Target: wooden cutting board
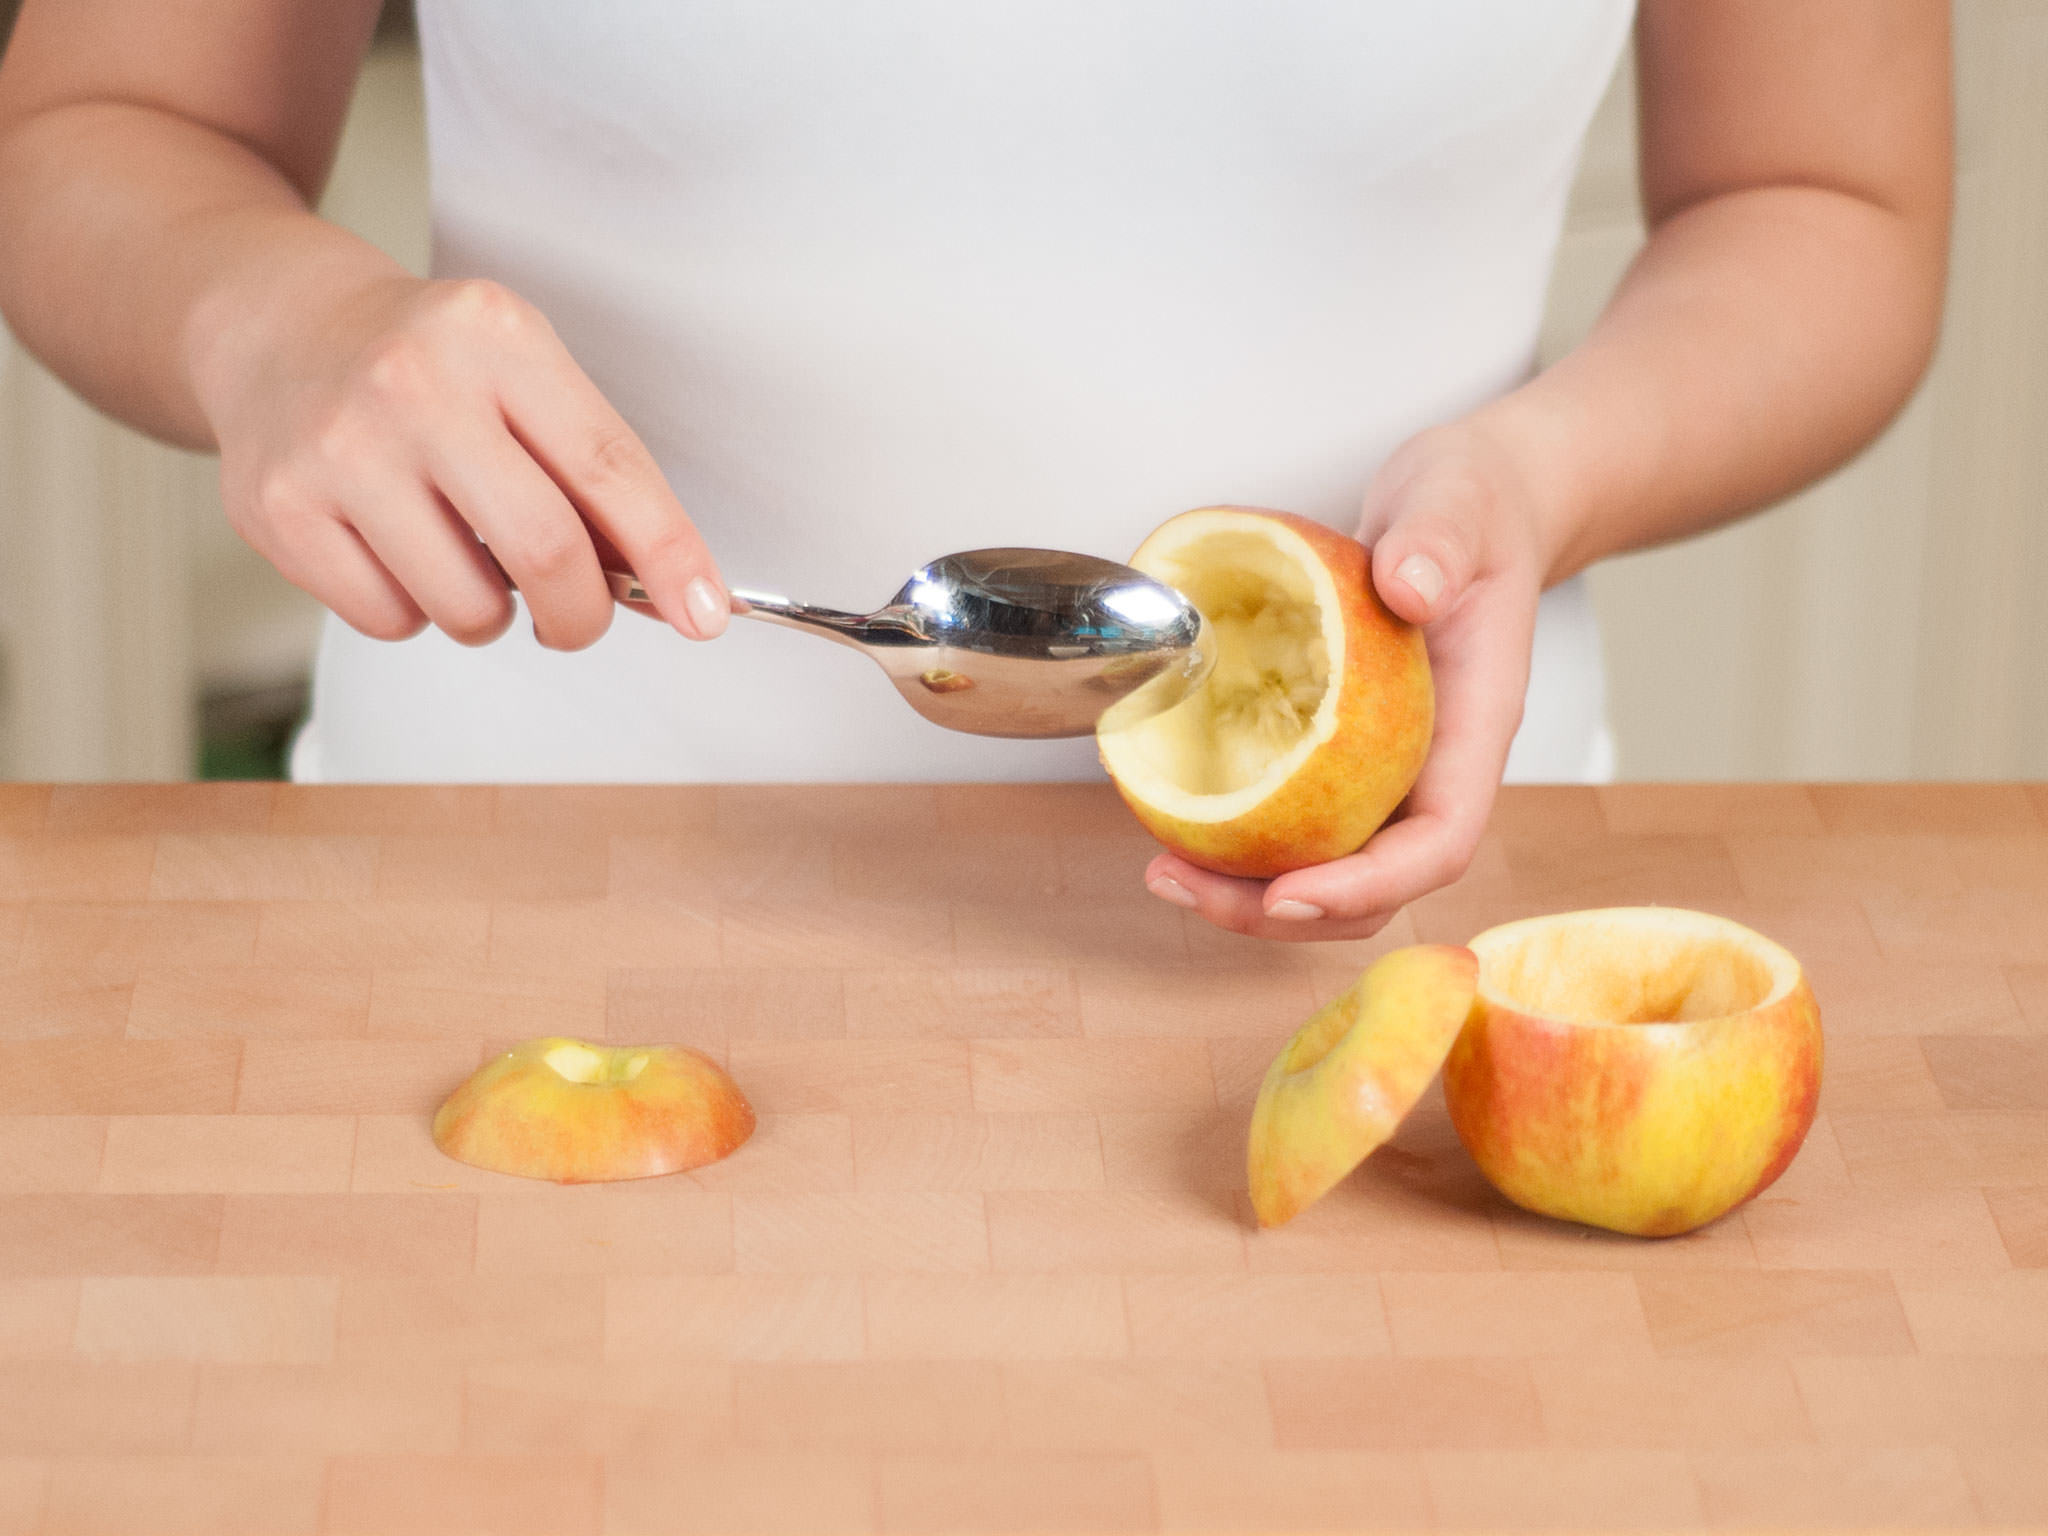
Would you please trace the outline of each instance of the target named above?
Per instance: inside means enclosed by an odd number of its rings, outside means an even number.
[[[1213,931],[1141,890],[1148,844],[1098,787],[634,789],[0,788],[0,1532],[617,1531],[2048,1524],[2048,790],[2020,786],[1510,789],[1471,872],[1364,944],[1267,946]],[[1256,1233],[1242,1192],[1242,1138],[1257,1076],[1300,1019],[1383,949],[1545,910],[1645,901],[1698,906],[1753,924],[1808,962],[1829,1032],[1823,1111],[1798,1162],[1765,1199],[1704,1232],[1668,1242],[1625,1241],[1521,1215],[1482,1184],[1434,1099],[1350,1182],[1283,1232]],[[725,1164],[674,1179],[570,1190],[487,1175],[440,1158],[426,1133],[434,1104],[489,1051],[550,1032],[695,1044],[725,1060],[762,1115],[757,1138]]]

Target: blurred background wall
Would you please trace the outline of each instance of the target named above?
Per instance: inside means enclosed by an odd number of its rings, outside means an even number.
[[[1635,779],[2048,777],[2048,463],[2048,0],[1957,0],[1958,215],[1946,332],[1927,384],[1882,440],[1844,471],[1768,513],[1703,539],[1610,562],[1592,578],[1605,632],[1621,775]],[[238,542],[221,517],[210,461],[164,449],[93,415],[0,335],[0,777],[78,779],[249,775],[272,771],[300,706],[320,611]],[[396,12],[363,75],[324,210],[423,271],[429,248],[417,55]],[[1553,286],[1542,350],[1553,358],[1583,334],[1643,236],[1635,193],[1632,79],[1623,67],[1591,131]]]

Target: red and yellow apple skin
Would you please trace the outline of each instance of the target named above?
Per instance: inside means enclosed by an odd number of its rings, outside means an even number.
[[[1338,695],[1336,728],[1287,779],[1250,809],[1225,821],[1203,821],[1175,815],[1137,796],[1119,779],[1116,786],[1133,813],[1157,841],[1197,866],[1227,875],[1263,879],[1355,853],[1399,806],[1418,775],[1431,743],[1434,724],[1433,682],[1422,633],[1387,609],[1372,583],[1369,552],[1355,540],[1308,518],[1268,509],[1223,507],[1182,514],[1188,520],[1223,514],[1266,518],[1301,538],[1329,573],[1338,594],[1344,639],[1342,663],[1327,684]],[[1131,557],[1133,567],[1150,574],[1148,546],[1182,519],[1165,524]]]
[[[1474,938],[1481,976],[1471,1015],[1444,1064],[1446,1098],[1456,1132],[1487,1178],[1512,1202],[1534,1212],[1633,1235],[1673,1236],[1705,1225],[1770,1186],[1795,1157],[1816,1111],[1823,1056],[1819,1009],[1802,971],[1786,952],[1726,920],[1668,909],[1615,909],[1512,923]],[[1538,952],[1533,964],[1589,968],[1575,980],[1552,973],[1550,1007],[1531,1007],[1505,956],[1559,939],[1548,961]],[[1766,987],[1700,979],[1727,958],[1730,944],[1749,947],[1772,967]],[[1558,1007],[1579,984],[1587,1010]],[[1576,944],[1564,930],[1575,923],[1587,931]]]
[[[1428,944],[1390,952],[1304,1024],[1268,1069],[1255,1105],[1249,1137],[1248,1172],[1252,1204],[1261,1227],[1281,1226],[1336,1185],[1392,1134],[1434,1078],[1452,1042],[1467,1019],[1475,992],[1478,960],[1469,949]]]
[[[605,1046],[559,1037],[527,1041],[482,1066],[449,1096],[433,1118],[433,1141],[449,1157],[493,1171],[568,1184],[644,1178],[690,1169],[724,1158],[746,1141],[755,1127],[755,1114],[737,1086],[717,1062],[681,1046]]]

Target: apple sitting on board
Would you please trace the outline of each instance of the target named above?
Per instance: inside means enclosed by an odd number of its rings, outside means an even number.
[[[457,1160],[494,1171],[566,1183],[635,1179],[686,1170],[724,1158],[747,1140],[755,1127],[755,1114],[735,1083],[718,1064],[700,1053],[681,1046],[609,1046],[554,1036],[528,1041],[484,1064],[450,1095],[433,1117],[433,1138],[440,1150]]]
[[[1099,732],[1102,763],[1137,818],[1161,843],[1197,865],[1229,875],[1265,878],[1354,853],[1400,804],[1420,770],[1433,730],[1433,689],[1421,633],[1386,609],[1372,586],[1368,554],[1355,540],[1303,517],[1254,509],[1218,507],[1184,513],[1162,525],[1140,545],[1130,564],[1185,594],[1208,618],[1219,652],[1204,684],[1180,704],[1137,725]]]
[[[1768,1187],[1794,1158],[1816,1111],[1823,1052],[1818,1008],[1798,962],[1781,947],[1729,920],[1674,908],[1621,908],[1535,918],[1490,929],[1463,951],[1423,945],[1383,956],[1344,997],[1313,1016],[1273,1063],[1254,1108],[1248,1166],[1253,1202],[1262,1226],[1287,1221],[1386,1140],[1441,1063],[1452,1125],[1483,1173],[1507,1198],[1531,1211],[1635,1235],[1670,1236],[1705,1225]]]
[[[1620,908],[1534,918],[1491,929],[1470,941],[1480,963],[1473,1013],[1444,1063],[1446,1098],[1457,1134],[1489,1180],[1513,1202],[1533,1211],[1636,1235],[1674,1235],[1702,1226],[1770,1186],[1795,1157],[1815,1114],[1824,1052],[1818,1007],[1797,959],[1778,945],[1729,920],[1680,908]]]

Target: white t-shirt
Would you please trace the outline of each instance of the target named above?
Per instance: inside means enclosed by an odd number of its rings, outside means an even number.
[[[1628,31],[1631,0],[686,0],[422,0],[438,274],[498,278],[541,307],[589,374],[647,442],[732,582],[848,610],[880,606],[921,562],[950,550],[1023,543],[1125,558],[1152,526],[1184,508],[1225,502],[1287,508],[1350,531],[1374,468],[1406,437],[1512,387],[1529,375],[1549,270],[1583,132]],[[392,646],[328,623],[294,776],[328,780],[840,781],[1083,778],[1099,774],[1091,741],[1015,742],[947,733],[918,718],[863,656],[746,620],[703,646],[624,612],[600,644],[574,656],[541,651],[523,622],[494,646],[469,651],[432,632]],[[1546,595],[1514,778],[1602,777],[1609,766],[1598,636],[1582,585]]]

